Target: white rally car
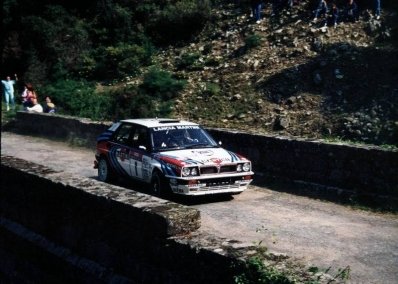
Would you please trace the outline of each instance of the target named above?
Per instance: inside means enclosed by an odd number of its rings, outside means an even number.
[[[172,192],[176,194],[187,195],[228,194],[238,194],[245,190],[252,181],[253,175],[251,162],[244,157],[220,147],[208,133],[196,123],[171,119],[130,119],[120,121],[114,124],[97,138],[97,144],[96,159],[93,166],[98,169],[98,177],[100,181],[107,181],[118,176],[129,177],[149,184],[154,195],[161,195]]]

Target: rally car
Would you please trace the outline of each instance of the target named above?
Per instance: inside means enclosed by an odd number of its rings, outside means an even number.
[[[98,180],[103,181],[108,181],[118,177],[129,177],[147,183],[153,194],[158,195],[164,195],[170,193],[185,195],[230,194],[238,194],[245,190],[252,181],[253,175],[251,162],[243,156],[224,149],[199,125],[195,123],[173,119],[159,119],[132,119],[122,120],[114,124],[97,138],[97,147],[95,156],[94,167],[98,169]]]

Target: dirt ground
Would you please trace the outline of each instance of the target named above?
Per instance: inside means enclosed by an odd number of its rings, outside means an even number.
[[[315,266],[322,270],[331,267],[330,274],[337,274],[338,269],[350,267],[351,283],[398,283],[398,216],[393,214],[383,214],[359,210],[332,203],[275,191],[263,187],[251,186],[248,190],[230,199],[210,198],[189,205],[201,211],[202,224],[200,231],[228,239],[237,240],[245,243],[259,245],[267,248],[269,252],[284,254],[309,266]],[[22,136],[7,132],[1,132],[1,154],[14,156],[56,169],[89,177],[96,178],[96,170],[93,169],[94,149],[71,147],[67,144],[34,137]]]

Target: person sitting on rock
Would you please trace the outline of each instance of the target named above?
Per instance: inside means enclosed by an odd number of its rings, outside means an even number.
[[[314,11],[315,15],[315,16],[313,20],[315,22],[317,21],[318,17],[323,16],[321,15],[326,16],[328,12],[328,6],[326,0],[320,0],[316,10]]]
[[[38,102],[37,98],[35,98],[31,101],[33,102],[33,106],[31,107],[27,107],[28,112],[44,113],[43,112],[43,108]]]
[[[49,96],[46,96],[45,99],[44,109],[44,113],[55,113],[56,109],[54,104]]]
[[[35,99],[37,99],[37,95],[32,85],[33,84],[27,83],[25,86],[26,88],[23,95],[23,106],[26,111],[28,107],[32,107],[34,106],[33,101]]]

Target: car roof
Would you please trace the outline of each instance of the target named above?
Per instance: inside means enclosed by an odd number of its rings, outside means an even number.
[[[198,124],[191,122],[182,120],[166,118],[144,118],[140,119],[129,119],[121,120],[121,122],[126,123],[132,123],[144,126],[149,128],[158,127],[168,126],[183,125],[198,125]]]

